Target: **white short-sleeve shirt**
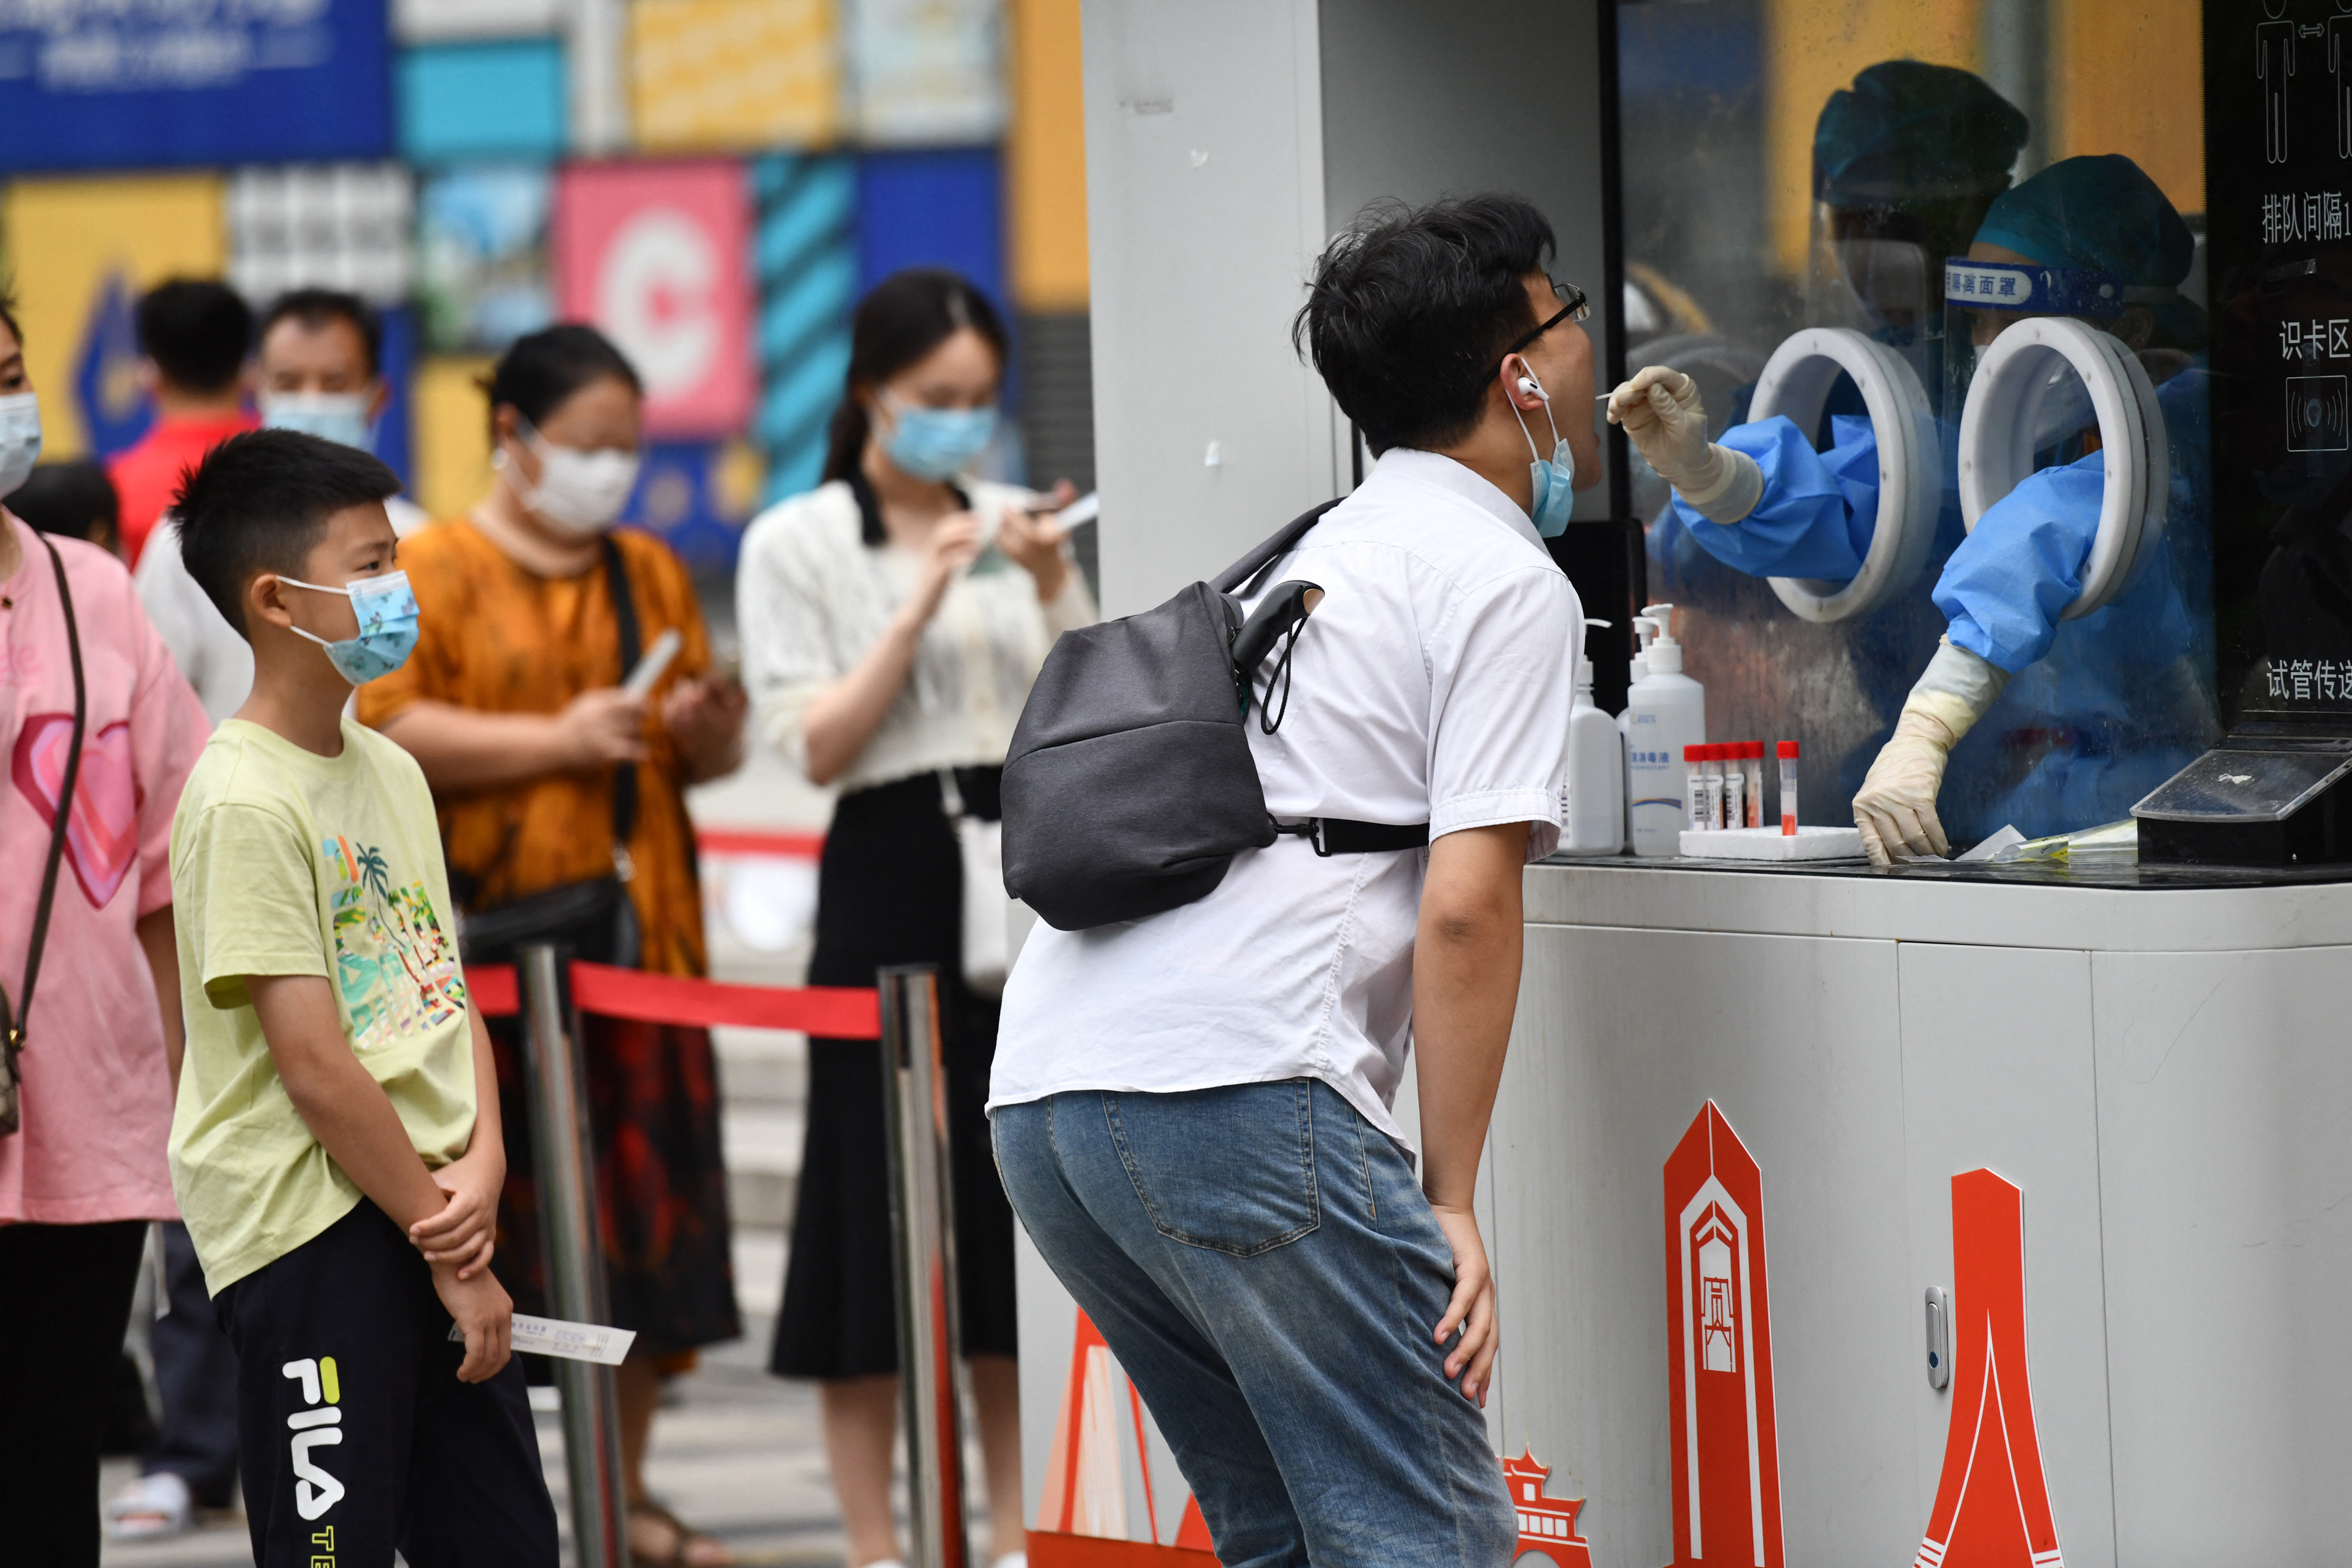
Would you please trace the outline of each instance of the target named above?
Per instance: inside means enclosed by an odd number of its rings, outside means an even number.
[[[1398,448],[1268,578],[1307,580],[1326,590],[1296,647],[1287,713],[1272,737],[1251,716],[1247,732],[1272,814],[1286,821],[1318,816],[1430,827],[1432,840],[1469,828],[1525,821],[1530,862],[1556,848],[1580,606],[1523,511],[1494,486],[1448,457]],[[1403,1142],[1391,1110],[1410,1049],[1412,959],[1426,852],[1397,851],[1318,857],[1309,842],[1286,835],[1266,850],[1244,851],[1208,897],[1146,919],[1070,934],[1040,925],[1029,936],[1007,987],[992,1083],[991,1107],[1079,1089],[1170,1092],[1305,1076],[1328,1082],[1375,1125]]]

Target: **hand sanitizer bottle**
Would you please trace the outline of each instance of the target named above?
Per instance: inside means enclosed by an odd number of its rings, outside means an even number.
[[[1621,736],[1621,753],[1624,772],[1619,795],[1624,806],[1622,816],[1622,841],[1629,849],[1633,843],[1633,819],[1631,806],[1633,796],[1630,729],[1633,710],[1629,705],[1617,715],[1615,722]],[[1647,675],[1647,652],[1657,629],[1654,623],[1637,615],[1632,624],[1637,642],[1636,651],[1628,664],[1628,693]]]
[[[1637,631],[1646,622],[1654,634],[1645,650],[1646,673],[1631,687],[1625,718],[1629,808],[1633,852],[1641,856],[1677,855],[1687,807],[1687,772],[1684,747],[1705,744],[1706,727],[1703,687],[1682,672],[1682,647],[1671,635],[1672,603],[1647,605],[1635,622]]]
[[[1624,842],[1624,747],[1622,736],[1615,721],[1593,704],[1594,675],[1589,651],[1580,651],[1577,661],[1576,684],[1570,718],[1565,784],[1566,795],[1561,852],[1572,855],[1610,855],[1621,852]],[[1587,630],[1611,627],[1610,621],[1587,620]]]

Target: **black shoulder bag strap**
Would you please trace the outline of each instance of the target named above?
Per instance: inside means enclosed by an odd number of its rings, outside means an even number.
[[[641,656],[641,634],[633,592],[621,549],[609,532],[600,538],[618,631],[621,681],[625,681]],[[613,789],[613,831],[616,866],[623,869],[624,881],[628,878],[628,843],[633,831],[638,802],[638,773],[635,764],[622,763],[615,768]]]
[[[47,537],[19,524],[19,537],[38,538],[50,557],[61,601],[74,685],[74,704],[70,741],[28,948],[25,977],[18,996],[13,999],[0,988],[0,1049],[6,1058],[0,1065],[0,1135],[16,1132],[21,1123],[16,1061],[24,1047],[26,1026],[41,962],[77,788],[86,725],[86,685],[75,611],[62,558]]]
[[[1263,585],[1261,580],[1280,559],[1288,553],[1322,517],[1346,498],[1338,497],[1306,512],[1245,554],[1210,581],[1210,586],[1220,591],[1245,598]]]
[[[1294,823],[1276,822],[1275,831],[1307,838],[1318,856],[1423,848],[1429,843],[1428,824],[1392,825],[1332,818],[1315,818]],[[1258,590],[1273,569],[1323,517],[1346,498],[1339,497],[1322,504],[1297,517],[1226,569],[1210,585],[1217,590],[1244,599]],[[1287,698],[1286,650],[1285,706]]]

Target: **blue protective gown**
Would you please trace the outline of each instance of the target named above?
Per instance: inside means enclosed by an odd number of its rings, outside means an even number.
[[[2200,368],[2174,376],[2157,390],[2168,436],[2170,468],[2165,538],[2137,579],[2104,608],[2076,621],[2059,620],[2075,594],[2096,530],[2103,466],[2097,455],[2035,474],[1986,514],[1948,563],[1933,594],[1937,606],[1953,619],[1948,635],[2014,674],[2004,694],[1957,747],[1947,780],[1974,780],[1962,793],[1965,830],[1945,816],[1956,837],[1979,838],[2010,822],[2032,837],[2077,830],[2126,818],[2133,805],[2210,747],[2221,730],[2213,679],[2208,374]]]
[[[1978,840],[2009,822],[2033,837],[2122,819],[2136,801],[2205,749],[2219,731],[2211,647],[2208,377],[2201,369],[2180,372],[2158,388],[2171,457],[2165,543],[2134,583],[2100,611],[2072,622],[2060,619],[2080,592],[2103,497],[2104,462],[2097,455],[2032,474],[1961,539],[1954,479],[1955,432],[1944,426],[1945,483],[1937,550],[1956,539],[1932,595],[1952,641],[2013,674],[2009,688],[1957,748],[1939,810],[1955,841]],[[1713,524],[1676,497],[1652,545],[1678,554],[1692,545],[1745,574],[1849,581],[1859,570],[1874,531],[1878,497],[1876,445],[1867,419],[1832,415],[1830,450],[1817,453],[1792,423],[1780,416],[1733,426],[1719,442],[1757,460],[1766,483],[1757,508],[1736,526]]]
[[[1830,420],[1832,446],[1820,453],[1786,416],[1777,415],[1727,429],[1719,444],[1756,460],[1765,480],[1762,497],[1752,513],[1734,526],[1711,522],[1676,495],[1672,505],[1678,521],[1699,546],[1722,562],[1749,575],[1847,582],[1859,573],[1874,533],[1879,490],[1879,467],[1874,430],[1867,417],[1834,414]]]

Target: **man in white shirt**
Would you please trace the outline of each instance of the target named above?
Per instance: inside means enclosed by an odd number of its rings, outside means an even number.
[[[265,426],[294,429],[366,450],[391,394],[380,371],[382,327],[376,312],[355,295],[321,288],[299,288],[279,297],[262,317],[254,371],[257,405]],[[141,556],[134,574],[142,605],[215,723],[236,712],[250,691],[253,675],[251,650],[190,577],[180,558],[176,520],[166,511]],[[422,507],[396,496],[385,503],[396,533],[404,538],[428,520]]]
[[[1236,857],[1220,886],[1202,901],[1146,919],[1076,933],[1037,928],[1008,984],[992,1086],[992,1133],[1006,1188],[1029,1233],[1151,1404],[1227,1563],[1503,1568],[1518,1531],[1481,1418],[1497,1343],[1492,1278],[1471,1208],[1477,1167],[1515,1006],[1521,956],[1521,866],[1554,849],[1580,608],[1540,540],[1565,524],[1572,487],[1600,476],[1582,294],[1545,276],[1554,235],[1528,203],[1488,195],[1362,222],[1322,256],[1297,329],[1338,402],[1382,456],[1374,474],[1316,527],[1268,580],[1304,579],[1327,591],[1295,648],[1287,711],[1271,735],[1254,708],[1248,737],[1275,819],[1427,825],[1429,849],[1324,853],[1299,835]],[[1411,1046],[1417,1058],[1422,1171],[1391,1111]]]

